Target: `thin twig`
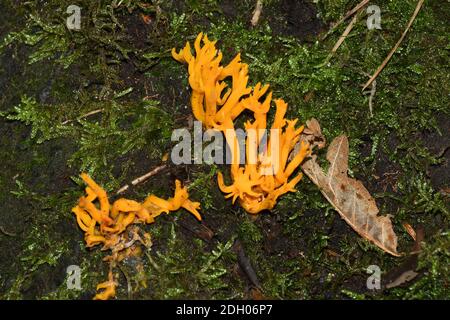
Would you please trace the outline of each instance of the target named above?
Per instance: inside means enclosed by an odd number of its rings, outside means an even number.
[[[253,12],[253,15],[251,20],[251,24],[253,27],[257,25],[259,21],[262,12],[263,6],[263,1],[261,0],[257,0],[257,2],[255,8]]]
[[[146,251],[145,250],[145,255],[146,255],[150,263],[155,269],[155,270],[159,272],[160,270],[160,268],[153,259],[150,254]]]
[[[75,120],[73,119],[67,120],[61,123],[64,125],[74,121],[86,118],[92,115],[100,113],[104,111],[104,109],[98,109],[93,111],[92,111],[79,117]]]
[[[333,55],[344,41],[352,29],[357,20],[358,15],[355,15],[345,30],[336,43],[331,51]]]
[[[356,6],[352,9],[346,13],[346,15],[342,18],[335,24],[334,23],[333,27],[320,39],[323,40],[329,35],[343,22],[347,19],[365,6],[371,0],[363,0]]]
[[[352,29],[358,18],[358,14],[361,12],[357,12],[359,13],[355,15],[352,20],[342,34],[334,46],[331,51],[327,56],[323,63],[317,66],[320,67],[321,67],[327,64],[333,56],[334,54],[345,40],[348,35]]]
[[[414,12],[409,21],[406,28],[397,42],[383,62],[378,68],[369,80],[367,81],[362,90],[366,89],[375,79],[378,76],[389,61],[402,42],[411,26],[420,10],[423,4],[424,0],[419,0],[416,7]]]
[[[160,172],[162,170],[166,168],[167,166],[168,165],[164,164],[157,167],[151,171],[135,179],[131,182],[131,185],[134,186],[141,183]],[[116,195],[124,192],[129,189],[130,185],[128,184],[119,189],[116,193]]]

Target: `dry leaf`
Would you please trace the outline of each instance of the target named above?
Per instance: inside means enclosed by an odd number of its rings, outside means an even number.
[[[341,135],[333,140],[328,149],[327,154],[327,160],[331,163],[326,175],[322,169],[316,161],[315,154],[302,165],[303,170],[308,177],[319,187],[322,193],[338,212],[345,221],[358,233],[363,237],[371,241],[385,251],[395,256],[399,256],[397,249],[397,237],[393,230],[390,218],[386,216],[378,216],[378,211],[375,201],[367,190],[360,181],[347,177],[349,148],[347,136]],[[313,122],[313,128],[309,130],[320,133],[320,125],[317,129],[318,123]],[[308,135],[308,131],[304,139],[311,139]]]

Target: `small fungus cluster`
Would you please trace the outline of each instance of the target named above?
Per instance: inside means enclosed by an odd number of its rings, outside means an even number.
[[[218,183],[221,190],[225,193],[227,198],[232,197],[234,203],[238,197],[242,207],[251,214],[255,214],[265,209],[272,209],[276,203],[278,197],[290,191],[295,191],[294,186],[303,178],[301,173],[288,181],[290,176],[302,162],[305,157],[310,154],[310,147],[308,143],[301,141],[298,153],[288,162],[291,153],[299,140],[304,127],[295,128],[297,120],[286,120],[287,103],[281,99],[275,99],[276,113],[270,132],[270,136],[266,144],[264,137],[258,133],[267,128],[267,115],[270,109],[272,101],[272,92],[268,93],[269,85],[262,86],[259,82],[253,87],[248,87],[248,65],[241,62],[240,53],[226,66],[221,66],[222,54],[215,46],[216,41],[210,41],[207,36],[200,32],[194,43],[195,56],[188,41],[179,52],[172,48],[172,55],[178,62],[188,63],[189,83],[192,89],[191,102],[194,117],[203,123],[207,129],[215,129],[221,131],[224,135],[231,152],[232,158],[231,171],[232,185],[226,187],[222,173],[218,173]],[[247,160],[244,166],[240,166],[240,152],[234,125],[234,121],[245,109],[253,112],[254,122],[249,121],[244,125],[247,134],[245,151]],[[231,78],[231,87],[224,91],[228,86],[226,82],[226,78]],[[250,131],[256,132],[256,138],[250,139],[252,135]]]
[[[112,270],[119,262],[128,257],[135,255],[138,251],[133,245],[137,243],[141,243],[148,248],[151,244],[149,233],[139,234],[140,229],[133,225],[141,223],[150,224],[154,222],[156,217],[163,213],[167,213],[184,208],[194,215],[197,219],[202,220],[199,211],[200,203],[189,200],[187,188],[181,186],[181,182],[176,180],[174,197],[167,200],[162,199],[153,195],[148,196],[143,203],[122,198],[117,200],[111,205],[105,190],[86,174],[82,172],[81,177],[87,185],[85,190],[86,194],[79,199],[78,204],[71,210],[76,216],[78,225],[85,233],[85,239],[87,247],[91,247],[102,244],[102,250],[111,250],[112,254],[104,259],[110,263],[109,280],[98,285],[96,289],[101,291],[94,298],[104,300],[115,296],[116,281],[114,279]]]

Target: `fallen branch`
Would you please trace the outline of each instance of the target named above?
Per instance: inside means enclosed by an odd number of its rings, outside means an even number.
[[[424,0],[419,0],[416,7],[414,12],[409,21],[406,28],[397,42],[383,62],[378,68],[369,80],[367,81],[362,90],[365,90],[376,78],[381,72],[387,64],[391,58],[402,42],[411,26],[420,10],[423,4]]]

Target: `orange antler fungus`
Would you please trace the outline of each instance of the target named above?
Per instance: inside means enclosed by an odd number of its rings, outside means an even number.
[[[192,55],[191,48],[189,43],[178,53],[172,48],[172,55],[177,61],[187,63],[189,72],[189,82],[192,89],[191,103],[194,116],[197,120],[202,122],[208,128],[214,128],[224,124],[225,120],[230,117],[232,121],[245,109],[239,103],[240,99],[251,92],[251,88],[247,87],[248,77],[248,65],[241,62],[240,54],[237,55],[228,65],[224,67],[219,65],[222,59],[222,53],[215,48],[215,42],[210,41],[207,36],[200,33],[197,37],[194,44],[195,56]],[[227,85],[224,81],[227,77],[232,77],[232,88],[223,93]],[[222,106],[218,111],[217,106]]]
[[[287,104],[282,100],[275,100],[277,108],[274,122],[271,128],[271,134],[266,145],[261,137],[257,136],[258,130],[265,129],[267,113],[262,113],[255,117],[255,121],[246,123],[245,127],[247,131],[246,152],[247,162],[244,167],[240,167],[237,163],[233,163],[231,173],[233,182],[232,186],[225,186],[222,174],[218,172],[218,184],[222,192],[227,193],[227,198],[233,197],[233,203],[238,198],[243,208],[251,214],[255,214],[265,209],[272,209],[276,203],[278,197],[290,191],[295,191],[294,187],[302,179],[302,172],[288,182],[289,177],[301,163],[310,152],[309,144],[304,142],[300,143],[300,151],[288,164],[288,158],[300,138],[303,126],[295,130],[296,120],[292,121],[283,119]],[[253,136],[249,134],[250,130],[254,130]],[[263,149],[262,153],[257,151]]]
[[[114,267],[116,263],[128,256],[136,252],[136,250],[132,250],[131,246],[138,240],[143,244],[147,246],[150,242],[149,235],[144,235],[145,241],[139,235],[137,229],[132,229],[133,237],[130,241],[128,234],[124,232],[128,226],[139,223],[153,223],[155,218],[163,212],[167,213],[178,210],[182,207],[189,211],[200,221],[201,217],[197,209],[200,209],[200,203],[192,201],[188,199],[189,195],[186,187],[182,187],[180,181],[176,180],[175,185],[176,185],[174,197],[167,200],[151,195],[142,203],[122,198],[117,200],[111,205],[110,205],[106,192],[86,174],[82,172],[81,177],[87,185],[86,190],[87,195],[80,198],[77,205],[71,210],[76,216],[78,225],[85,233],[85,239],[87,247],[92,247],[100,244],[104,244],[102,250],[112,249],[112,255],[104,258],[111,263],[110,269]],[[95,296],[95,299],[107,299],[115,295],[116,282],[114,281],[111,269],[109,275],[109,281],[97,285],[97,290],[104,290]],[[98,201],[99,207],[93,202]]]

